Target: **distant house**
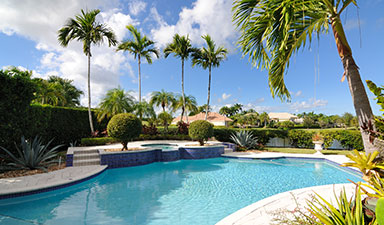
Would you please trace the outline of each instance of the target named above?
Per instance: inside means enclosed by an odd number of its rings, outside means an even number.
[[[210,122],[216,126],[229,126],[229,123],[232,122],[232,119],[228,118],[227,117],[215,112],[209,112],[208,114],[207,121]],[[205,114],[207,113],[202,112],[193,116],[188,116],[188,122],[190,123],[197,120],[205,120]],[[179,116],[174,119],[173,118],[172,124],[178,124],[176,123],[180,121],[180,116]],[[184,123],[186,120],[185,115],[183,118]]]
[[[295,115],[288,113],[285,112],[281,113],[272,113],[272,112],[268,114],[269,118],[274,121],[277,122],[291,121],[295,123],[301,123],[304,121],[300,118],[299,118]]]

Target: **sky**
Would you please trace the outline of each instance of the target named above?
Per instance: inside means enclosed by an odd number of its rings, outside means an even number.
[[[341,82],[343,69],[331,30],[328,34],[324,34],[293,56],[285,80],[292,97],[291,102],[283,102],[277,98],[272,98],[268,84],[268,71],[253,68],[247,57],[243,57],[236,43],[240,33],[232,23],[232,0],[155,0],[151,1],[133,0],[64,0],[60,1],[42,0],[0,0],[0,69],[14,66],[34,71],[32,76],[45,78],[54,75],[73,80],[75,86],[87,93],[87,58],[82,51],[82,44],[74,40],[65,48],[59,45],[56,32],[64,25],[68,18],[73,18],[83,9],[101,9],[96,21],[107,25],[114,31],[119,43],[130,38],[126,25],[132,24],[156,43],[155,46],[162,51],[167,43],[171,42],[174,34],[189,35],[193,46],[198,47],[205,45],[201,35],[209,34],[218,46],[223,46],[229,50],[227,58],[219,67],[212,70],[211,102],[213,111],[219,111],[220,107],[241,103],[244,109],[253,109],[259,112],[284,112],[295,113],[310,112],[341,115],[346,112],[355,113],[347,81]],[[378,85],[384,85],[384,72],[381,66],[384,62],[384,0],[358,1],[358,8],[353,5],[349,6],[341,17],[348,40],[352,49],[355,60],[360,69],[362,80],[371,80]],[[91,73],[91,84],[92,104],[95,108],[108,90],[119,86],[137,98],[138,94],[138,65],[133,56],[126,52],[116,52],[116,47],[110,47],[105,43],[100,46],[92,46]],[[154,59],[153,64],[143,63],[141,67],[142,77],[142,97],[148,101],[152,92],[163,90],[181,94],[181,61],[171,55],[165,59],[163,54],[160,59]],[[190,59],[185,64],[185,93],[195,97],[199,106],[207,103],[208,71],[198,67],[192,67]],[[374,99],[374,95],[366,88],[374,114],[382,114]],[[87,106],[87,98],[85,94],[81,98],[81,105]]]

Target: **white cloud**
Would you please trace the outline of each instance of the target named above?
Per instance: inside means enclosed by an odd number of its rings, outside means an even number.
[[[328,102],[327,100],[317,99],[318,100],[312,99],[307,100],[309,101],[302,101],[298,102],[288,103],[290,109],[295,112],[299,112],[305,110],[313,110],[316,108],[320,108],[325,106],[329,103]]]
[[[178,33],[181,35],[189,35],[193,44],[202,45],[204,41],[201,37],[201,35],[209,34],[218,45],[223,45],[228,48],[235,48],[232,46],[236,33],[234,27],[232,24],[232,14],[231,10],[232,6],[232,1],[228,0],[198,0],[192,4],[192,8],[183,8],[179,15],[179,21],[174,25],[167,24],[162,17],[158,14],[156,9],[152,8],[151,13],[153,17],[158,24],[157,28],[151,30],[151,33],[154,39],[161,48],[171,41],[174,34]]]
[[[218,100],[219,103],[226,100],[230,97],[231,97],[231,94],[223,93],[220,99],[219,97]]]
[[[125,26],[129,24],[139,24],[134,19],[117,9],[118,2],[114,0],[110,1],[97,0],[84,2],[80,0],[57,1],[43,0],[37,0],[33,1],[23,0],[13,1],[2,0],[0,3],[0,14],[2,18],[0,21],[0,31],[8,35],[12,35],[16,34],[36,42],[36,49],[44,52],[40,60],[40,65],[33,71],[35,76],[43,77],[44,79],[48,75],[57,75],[65,78],[74,80],[74,84],[81,89],[86,94],[82,96],[81,104],[87,105],[87,58],[83,52],[82,43],[74,40],[65,48],[59,45],[57,38],[57,33],[60,28],[63,27],[67,19],[79,14],[81,9],[94,9],[98,8],[102,11],[97,18],[99,22],[105,24],[114,31],[118,40],[121,41],[128,31]],[[92,105],[96,106],[103,95],[108,90],[117,86],[119,82],[120,70],[128,67],[128,74],[133,74],[126,61],[133,58],[121,52],[116,53],[114,48],[110,48],[106,42],[100,46],[92,46],[91,71],[91,83]]]
[[[128,5],[130,13],[136,16],[140,13],[144,11],[145,11],[146,6],[147,4],[145,2],[137,0],[132,0],[134,1],[131,1]]]
[[[295,97],[298,97],[302,95],[302,91],[300,90],[295,93],[294,94]]]

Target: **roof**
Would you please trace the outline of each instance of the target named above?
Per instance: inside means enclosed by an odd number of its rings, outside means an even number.
[[[227,117],[215,112],[209,112],[208,114],[207,121],[212,122],[233,121],[231,120],[233,119],[227,118]],[[193,116],[188,116],[188,122],[192,122],[198,120],[205,120],[205,112],[202,112]],[[172,120],[174,121],[171,122],[176,122],[180,121],[180,117],[182,116],[179,116]],[[183,120],[185,117],[184,115]]]
[[[274,113],[272,112],[268,114],[269,118],[273,119],[286,120],[294,119],[298,118],[298,117],[292,114],[284,112],[282,113]]]

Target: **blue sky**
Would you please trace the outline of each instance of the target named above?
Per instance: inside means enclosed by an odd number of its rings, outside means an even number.
[[[38,0],[33,1],[23,0],[1,0],[0,5],[0,68],[12,65],[32,70],[35,76],[44,78],[51,74],[74,80],[75,85],[86,92],[86,57],[82,52],[81,44],[73,40],[66,49],[57,43],[57,30],[61,28],[69,17],[73,17],[83,9],[100,9],[99,21],[113,28],[120,42],[130,37],[125,26],[132,23],[145,34],[155,41],[157,46],[162,50],[166,43],[170,42],[174,33],[188,34],[194,46],[199,47],[204,43],[200,35],[210,34],[218,45],[222,45],[229,49],[228,58],[212,71],[211,103],[215,112],[225,105],[243,104],[245,109],[253,108],[258,111],[299,113],[313,111],[317,113],[334,114],[355,113],[347,82],[340,82],[343,70],[331,32],[320,36],[320,41],[316,40],[293,57],[286,78],[286,84],[292,95],[292,101],[288,103],[272,98],[268,87],[267,72],[252,67],[247,58],[243,58],[236,44],[238,33],[232,23],[231,18],[232,1],[226,0],[159,0],[155,1],[123,0],[105,1],[101,0],[85,1],[78,0],[60,1]],[[384,73],[381,66],[384,62],[384,45],[382,41],[384,36],[384,0],[358,1],[359,9],[351,5],[345,12],[342,19],[346,33],[363,80],[369,79],[380,85],[384,84]],[[137,63],[131,55],[103,46],[93,48],[92,67],[91,72],[93,105],[96,106],[107,90],[120,86],[137,97]],[[181,69],[180,60],[171,55],[166,59],[162,58],[155,60],[152,65],[142,64],[142,96],[148,99],[151,92],[162,90],[181,93]],[[192,68],[189,60],[185,65],[185,93],[195,96],[199,105],[205,104],[207,99],[208,72],[198,67]],[[367,90],[374,113],[381,114],[372,94]],[[82,96],[81,104],[86,105],[86,97]]]

